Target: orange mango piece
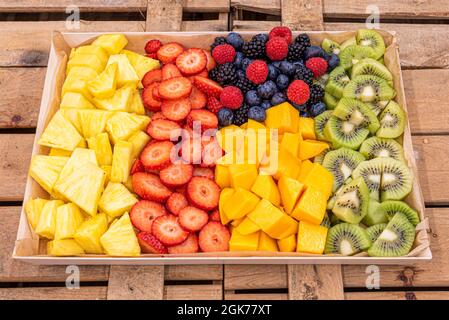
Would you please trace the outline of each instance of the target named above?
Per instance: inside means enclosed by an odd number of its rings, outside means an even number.
[[[313,167],[313,163],[309,160],[304,160],[306,161],[302,161],[301,168],[300,172],[297,178],[297,180],[303,183],[312,169]]]
[[[263,232],[261,232],[259,238],[259,242],[258,251],[264,251],[275,252],[279,251],[276,240],[273,239]]]
[[[221,189],[232,186],[231,185],[231,182],[230,175],[229,171],[227,167],[222,165],[216,165],[215,170],[215,182],[219,185]]]
[[[286,176],[282,176],[278,182],[278,186],[282,201],[282,204],[286,213],[290,214],[292,212],[295,205],[300,196],[303,191],[304,185],[300,182],[295,179]]]
[[[230,198],[233,194],[234,193],[234,189],[230,188],[225,188],[221,191],[219,201],[219,207],[220,219],[222,224],[225,225],[230,222],[230,220],[226,215],[224,211],[224,207],[227,202],[228,202]]]
[[[252,192],[261,198],[267,199],[276,206],[280,206],[280,194],[277,186],[272,177],[268,175],[259,174],[251,189]]]
[[[325,142],[312,140],[304,140],[300,142],[299,151],[299,158],[302,160],[310,159],[318,155],[324,151],[325,150],[329,148],[329,144]]]
[[[297,246],[296,251],[299,252],[309,253],[316,254],[322,254],[324,250],[325,246],[328,229],[325,227],[318,225],[314,225],[309,223],[305,221],[301,221],[299,224],[297,239]]]
[[[265,123],[266,127],[273,129],[278,129],[280,135],[285,132],[289,132],[294,133],[298,132],[299,124],[299,115],[297,110],[288,102],[285,102],[278,105],[268,109],[266,112],[266,118]]]
[[[278,180],[284,175],[288,177],[295,178],[299,175],[301,168],[301,161],[295,157],[289,152],[282,147],[279,151],[278,160],[278,164],[276,173],[274,174],[274,178]]]
[[[231,226],[232,226],[236,228],[238,227],[245,218],[244,217],[239,219],[234,220],[231,222]]]
[[[259,244],[259,240],[260,232],[256,232],[251,234],[245,235],[240,234],[236,229],[233,229],[229,243],[229,250],[232,251],[257,251]]]
[[[236,227],[236,229],[240,234],[245,235],[251,234],[260,230],[259,226],[257,225],[248,218],[246,216],[241,223]]]
[[[321,191],[328,199],[331,194],[333,186],[333,182],[334,178],[332,174],[326,169],[318,163],[314,163],[312,169],[304,180],[304,184],[309,187],[309,185]]]
[[[288,237],[283,239],[277,240],[277,244],[280,252],[295,252],[296,250],[296,242],[297,244],[296,235],[294,234]]]
[[[298,157],[300,150],[300,144],[302,140],[302,137],[300,133],[291,133],[287,132],[283,134],[281,142],[281,148],[283,148],[292,154],[293,156]]]
[[[233,164],[228,167],[229,169],[231,184],[232,187],[235,188],[241,187],[247,190],[250,190],[258,175],[257,168],[255,164]]]
[[[328,198],[319,190],[313,187],[308,186],[300,198],[296,206],[292,211],[291,216],[297,220],[302,221],[306,221],[317,225],[321,223],[324,217],[326,211],[327,201]]]
[[[228,218],[232,220],[236,220],[242,218],[254,209],[259,201],[259,197],[247,190],[242,188],[238,187],[229,199],[224,205],[223,209],[225,214]]]
[[[301,134],[303,139],[307,139],[316,140],[315,129],[315,124],[314,119],[310,118],[301,117],[299,120],[299,125]]]

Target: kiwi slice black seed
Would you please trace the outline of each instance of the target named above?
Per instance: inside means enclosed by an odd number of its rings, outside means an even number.
[[[361,144],[360,151],[369,161],[374,158],[387,157],[392,158],[399,161],[405,162],[404,156],[404,152],[402,146],[398,142],[393,139],[374,137],[370,137]]]
[[[375,54],[372,58],[377,59],[378,59],[384,55],[385,51],[385,44],[382,36],[376,31],[372,29],[360,29],[357,33],[356,40],[357,38],[357,44],[362,46],[366,46],[372,48]]]
[[[333,187],[334,192],[342,186],[346,180],[350,177],[353,170],[357,167],[359,163],[365,160],[365,157],[360,153],[351,149],[345,148],[344,147],[333,151],[329,151],[324,158],[322,165],[334,176]]]
[[[381,184],[380,195],[382,202],[386,200],[400,200],[406,197],[410,192],[412,188],[413,178],[411,170],[403,163],[399,161],[395,160],[391,158],[377,158],[370,161],[375,161],[379,160],[382,164],[382,179]]]
[[[355,78],[356,76],[363,75],[373,75],[382,78],[387,81],[390,86],[393,86],[393,77],[390,71],[382,64],[378,61],[374,59],[370,58],[366,58],[361,60],[352,67],[351,78]]]
[[[376,101],[365,102],[372,110],[376,115],[377,116],[381,113],[388,104],[389,102],[389,100],[374,100]]]
[[[367,213],[368,209],[369,201],[369,191],[362,177],[356,178],[358,179],[353,179],[350,183],[346,184],[343,188],[336,196],[334,205],[332,211],[337,217],[339,219],[345,222],[358,224],[362,220]]]
[[[343,91],[343,97],[353,98],[366,102],[374,101],[379,100],[390,100],[394,97],[396,93],[394,89],[383,79],[372,75],[361,75],[352,79],[345,87]]]
[[[358,149],[363,142],[369,134],[369,130],[366,128],[357,126],[350,122],[342,120],[334,116],[331,116],[325,126],[324,133],[326,139],[332,143],[334,149],[337,149],[341,147],[346,147],[352,149]]]
[[[333,115],[343,120],[348,121],[352,123],[357,126],[362,126],[367,127],[371,134],[374,134],[379,129],[380,125],[376,115],[369,106],[362,102],[358,100],[350,98],[342,98],[339,102],[333,113]]]
[[[314,163],[322,164],[323,161],[326,154],[331,150],[333,149],[328,148],[324,150],[320,153],[320,154],[314,157]]]
[[[340,66],[339,66],[330,72],[329,77],[327,83],[325,87],[325,91],[329,93],[338,99],[342,97],[345,86],[349,83],[351,79],[349,77],[346,72],[344,68]]]
[[[390,257],[403,256],[409,253],[413,245],[415,237],[415,228],[409,221],[405,215],[401,213],[396,213],[376,240],[368,251],[369,256]]]
[[[387,225],[387,223],[381,223],[372,226],[366,229],[365,230],[372,243],[374,243],[386,227]]]
[[[340,46],[338,43],[330,39],[326,38],[322,41],[321,47],[323,48],[324,52],[325,51],[329,54],[334,54],[339,55],[340,51],[341,51]]]
[[[333,110],[337,106],[339,99],[335,97],[331,94],[330,93],[325,91],[323,99],[323,101],[325,104],[327,109],[329,110]]]
[[[420,222],[420,219],[418,213],[407,204],[406,203],[402,201],[392,200],[388,200],[383,202],[382,201],[381,205],[386,214],[389,218],[392,218],[396,213],[400,212],[404,214],[410,222],[411,223],[415,226]]]
[[[327,210],[329,210],[331,211],[335,203],[335,200],[337,196],[343,189],[345,185],[350,183],[353,180],[351,179],[353,178],[349,177],[340,188],[336,189],[338,190],[334,192],[334,193],[329,199],[327,205]],[[338,220],[337,217],[336,219]],[[333,214],[332,216],[334,216]]]
[[[316,117],[314,118],[315,124],[315,133],[319,141],[320,140],[326,140],[325,136],[324,135],[324,129],[326,124],[328,120],[332,115],[333,111],[329,110],[327,110]]]
[[[380,223],[384,223],[388,222],[388,218],[386,213],[382,207],[380,203],[375,200],[371,199],[369,203],[367,215],[363,218],[362,223],[367,226],[372,226]]]
[[[382,168],[381,164],[372,162],[373,160],[365,161],[361,162],[353,172],[352,175],[353,179],[361,177],[363,178],[369,190],[370,198],[378,201],[380,198],[380,190],[382,174]]]
[[[320,225],[326,227],[326,228],[330,228],[331,226],[331,224],[329,216],[327,212],[326,212],[322,221]]]
[[[385,138],[396,138],[402,135],[405,129],[406,117],[405,113],[401,106],[394,101],[390,101],[386,107],[382,112],[379,117],[380,121],[380,127],[376,134],[378,137]]]
[[[374,50],[370,47],[367,46],[351,45],[342,50],[339,56],[340,60],[340,65],[346,70],[350,69],[354,65],[364,58],[374,58],[375,54]]]
[[[329,254],[341,254],[347,256],[355,254],[367,249],[371,246],[371,242],[369,237],[364,229],[359,226],[354,224],[344,223],[340,223],[330,228],[328,232],[324,253]]]

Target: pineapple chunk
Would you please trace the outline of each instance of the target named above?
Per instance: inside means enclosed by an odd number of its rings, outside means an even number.
[[[31,199],[27,202],[25,206],[25,210],[29,224],[33,230],[35,229],[39,221],[40,216],[42,210],[44,206],[49,200],[44,199],[40,198],[35,198],[37,199]]]
[[[100,166],[107,165],[112,165],[112,149],[110,143],[108,134],[104,132],[97,135],[97,136],[89,138],[87,140],[89,148],[90,149],[94,150],[98,162]]]
[[[117,86],[120,87],[127,85],[129,85],[136,88],[140,80],[140,79],[130,62],[125,54],[116,54],[110,56],[107,65],[114,63],[118,63],[118,69]]]
[[[87,99],[80,93],[76,92],[66,92],[63,96],[60,106],[60,108],[68,108],[87,109],[91,109],[96,107]]]
[[[38,141],[38,144],[41,145],[65,150],[72,151],[80,144],[83,139],[71,122],[69,121],[58,110],[52,118]]]
[[[121,53],[126,55],[137,74],[140,79],[141,80],[146,73],[152,70],[160,68],[160,64],[158,60],[153,59],[129,50],[122,50]]]
[[[112,164],[112,168],[111,172],[110,181],[115,182],[122,182],[122,183],[126,182],[129,176],[132,163],[132,157],[131,159],[132,149],[132,144],[128,142],[124,141],[118,141],[114,147]]]
[[[67,73],[70,73],[72,67],[79,66],[89,67],[93,69],[98,73],[102,72],[105,68],[105,64],[100,58],[93,54],[81,54],[81,53],[73,56],[73,58],[68,61],[67,66]]]
[[[111,117],[112,113],[107,111],[99,110],[93,109],[95,110],[79,110],[78,115],[79,122],[81,127],[81,132],[85,139],[97,136],[99,134],[105,131],[107,121]]]
[[[117,77],[118,63],[113,63],[108,65],[104,71],[97,77],[93,80],[89,82],[88,87],[89,91],[91,92],[93,96],[98,98],[103,99],[113,96],[116,89]]]
[[[84,109],[70,108],[62,108],[64,109],[60,109],[59,111],[64,117],[66,119],[71,123],[80,134],[82,133],[82,128],[81,123],[79,119],[79,111]]]
[[[53,188],[57,180],[60,173],[68,161],[69,157],[52,156],[38,155],[34,155],[31,161],[29,172],[30,176],[46,191],[50,194],[53,194]]]
[[[102,99],[98,98],[94,98],[93,101],[96,107],[100,109],[114,111],[128,111],[129,105],[131,103],[133,94],[135,90],[132,86],[125,86],[115,91],[113,97]]]
[[[96,56],[105,64],[107,63],[109,56],[107,52],[102,47],[90,45],[85,45],[71,50],[73,51],[70,54],[69,59],[71,59],[80,54],[91,54]]]
[[[128,43],[128,41],[124,35],[120,34],[105,34],[100,36],[91,44],[94,46],[99,46],[103,48],[107,51],[107,53],[111,55],[116,54],[123,50]]]
[[[89,90],[88,89],[88,85],[89,79],[77,78],[75,74],[74,76],[71,72],[63,84],[61,96],[63,96],[68,92],[76,92],[81,94],[89,100],[91,100],[92,96]]]
[[[110,135],[111,139],[114,144],[121,140],[127,140],[132,135],[138,131],[145,129],[149,121],[149,117],[132,114],[125,112],[116,112],[108,121],[106,125],[106,130]]]
[[[133,94],[128,106],[128,112],[135,113],[141,115],[145,115],[145,110],[140,94],[138,90],[135,90]]]
[[[140,247],[135,233],[129,217],[129,213],[124,213],[120,219],[112,223],[108,230],[100,239],[101,244],[105,250],[108,255],[115,256],[135,256],[140,255]]]
[[[57,156],[70,157],[72,153],[71,151],[64,150],[55,148],[51,148],[48,155],[51,156]]]
[[[84,216],[76,205],[72,203],[68,203],[60,206],[57,208],[56,221],[56,225],[54,238],[55,240],[68,239],[73,238],[74,235],[77,229],[81,224],[84,220]]]
[[[138,158],[141,152],[151,139],[149,135],[148,135],[143,131],[139,131],[135,133],[127,140],[132,144],[132,156],[131,154],[132,159],[134,159]]]
[[[89,80],[93,79],[98,76],[98,73],[93,69],[89,67],[81,66],[78,66],[71,68],[70,72],[67,75],[67,77],[76,78],[78,79]]]
[[[56,224],[57,209],[65,203],[60,200],[52,200],[47,202],[46,202],[42,209],[38,222],[36,226],[35,231],[39,236],[49,239],[53,239],[55,234]]]
[[[95,216],[83,222],[77,230],[74,236],[75,241],[83,248],[86,253],[95,254],[99,254],[103,253],[103,250],[100,241],[101,236],[107,231],[108,227],[108,219],[105,213],[100,213]]]
[[[127,181],[122,184],[132,193],[134,193],[133,187],[132,184],[132,176],[130,175],[127,180]]]
[[[134,204],[138,201],[136,197],[131,193],[129,191],[123,184],[119,183],[110,182],[105,189],[99,201],[98,206],[101,211],[109,215],[110,217],[115,218],[120,217],[124,213],[130,210]]]
[[[112,166],[110,165],[102,165],[101,168],[105,173],[105,185],[107,185],[109,183],[112,170]]]
[[[85,253],[83,249],[75,240],[71,239],[66,239],[64,240],[54,240],[47,243],[47,254],[53,256],[72,256],[81,255]]]

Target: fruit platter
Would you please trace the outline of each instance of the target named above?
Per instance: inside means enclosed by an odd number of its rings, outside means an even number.
[[[110,33],[54,33],[16,244],[13,255],[15,259],[40,264],[194,264],[232,263],[253,264],[404,264],[431,259],[424,207],[413,152],[395,35],[383,31],[363,29],[352,32],[292,32],[288,27],[276,27],[266,32]]]

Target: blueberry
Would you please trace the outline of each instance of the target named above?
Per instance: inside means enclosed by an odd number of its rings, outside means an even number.
[[[270,101],[271,100],[263,100],[260,106],[261,107],[265,109],[268,109],[272,107],[272,105]]]
[[[299,111],[301,112],[306,111],[307,111],[307,104],[297,105],[299,104],[292,103],[293,107]]]
[[[227,108],[224,107],[219,110],[217,116],[218,117],[219,125],[222,126],[222,127],[231,125],[233,123],[233,119],[234,115],[231,109]]]
[[[246,71],[246,69],[248,66],[252,61],[252,59],[247,58],[243,58],[241,64],[241,69],[245,71]]]
[[[236,71],[237,78],[240,79],[244,79],[246,76],[245,72],[243,70],[239,69]]]
[[[253,106],[255,107],[251,107],[248,112],[248,118],[261,122],[265,120],[266,116],[266,114],[265,109],[259,106]]]
[[[286,101],[287,100],[285,95],[283,93],[279,92],[276,92],[271,99],[271,104],[273,105],[277,105],[282,103]]]
[[[328,61],[327,59],[328,65],[328,70],[326,71],[330,72],[331,71],[338,66],[340,61],[339,57],[335,54],[332,54],[329,59]]]
[[[324,51],[321,47],[317,46],[311,46],[307,48],[304,54],[304,60],[307,60],[312,57],[324,57],[325,52]]]
[[[274,65],[270,64],[268,66],[269,73],[268,74],[268,79],[275,81],[279,74],[279,71]]]
[[[283,74],[281,74],[277,77],[276,82],[277,86],[279,90],[283,90],[287,88],[289,84],[289,77]]]
[[[293,76],[296,70],[296,67],[291,63],[287,61],[282,61],[280,65],[280,69],[281,73],[282,73],[288,76]]]
[[[240,34],[239,34],[235,32],[230,32],[226,38],[227,43],[228,43],[233,46],[236,50],[240,50],[242,47],[244,43],[244,41]]]
[[[235,68],[240,68],[242,60],[244,59],[244,56],[242,52],[236,52],[236,55],[234,59],[234,65],[237,67]]]
[[[260,40],[264,42],[268,41],[269,37],[268,34],[264,33],[260,34],[258,34],[254,36],[254,39],[256,39]]]
[[[304,62],[301,60],[296,60],[298,61],[294,61],[293,64],[294,65],[296,69],[295,71],[299,69],[301,65],[302,68],[304,66]]]
[[[308,111],[300,111],[300,116],[303,117],[310,118],[310,115]]]
[[[319,102],[314,104],[310,107],[310,112],[313,117],[315,117],[322,113],[326,110],[326,106],[323,102]]]
[[[259,95],[262,99],[269,99],[276,93],[277,89],[276,85],[273,81],[269,80],[264,83],[258,86],[257,91]]]
[[[277,68],[280,69],[281,61],[275,61],[270,64]]]
[[[261,103],[261,99],[258,94],[256,90],[249,90],[245,95],[245,100],[249,106],[256,106],[260,104]]]

